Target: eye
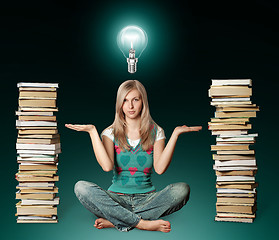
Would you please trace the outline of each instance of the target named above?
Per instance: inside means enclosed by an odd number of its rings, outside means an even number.
[[[139,99],[137,98],[133,99],[136,101],[139,101]]]
[[[124,99],[123,102],[126,102],[127,100],[128,99]]]

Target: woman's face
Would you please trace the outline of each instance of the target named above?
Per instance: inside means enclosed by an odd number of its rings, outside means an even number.
[[[142,99],[140,94],[138,90],[137,89],[133,89],[128,93],[124,99],[124,101],[122,107],[123,112],[125,116],[125,118],[135,119],[139,117],[142,109]]]

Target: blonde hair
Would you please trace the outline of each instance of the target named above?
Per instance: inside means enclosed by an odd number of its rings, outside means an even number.
[[[125,119],[125,116],[122,109],[123,104],[126,96],[130,91],[135,89],[139,91],[142,101],[142,105],[140,126],[140,130],[141,146],[144,151],[148,150],[154,143],[155,137],[151,130],[152,126],[155,125],[157,128],[157,124],[153,120],[150,114],[147,96],[147,93],[143,85],[139,81],[135,80],[127,80],[120,85],[117,92],[116,105],[115,118],[113,124],[109,127],[113,128],[114,137],[118,142],[119,146],[122,151],[126,150],[130,150],[131,146],[128,144],[125,132],[125,129],[127,126]]]

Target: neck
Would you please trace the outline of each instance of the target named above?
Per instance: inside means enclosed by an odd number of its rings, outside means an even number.
[[[127,129],[129,130],[133,130],[131,131],[136,130],[140,130],[140,118],[135,119],[131,119],[127,118],[125,119],[127,124]]]

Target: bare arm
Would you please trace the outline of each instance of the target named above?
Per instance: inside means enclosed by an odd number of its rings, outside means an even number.
[[[179,135],[186,132],[197,131],[201,130],[202,128],[201,126],[193,127],[187,127],[185,124],[184,126],[180,126],[175,128],[165,148],[165,140],[163,139],[155,142],[154,147],[154,168],[157,174],[162,174],[166,171],[169,166],[171,162],[174,151],[176,144]]]
[[[94,152],[97,160],[102,169],[107,172],[112,170],[114,165],[114,147],[113,143],[109,138],[105,137],[102,142],[97,131],[96,127],[93,125],[85,125],[69,124],[65,124],[66,127],[77,131],[84,131],[89,133],[91,140]]]

